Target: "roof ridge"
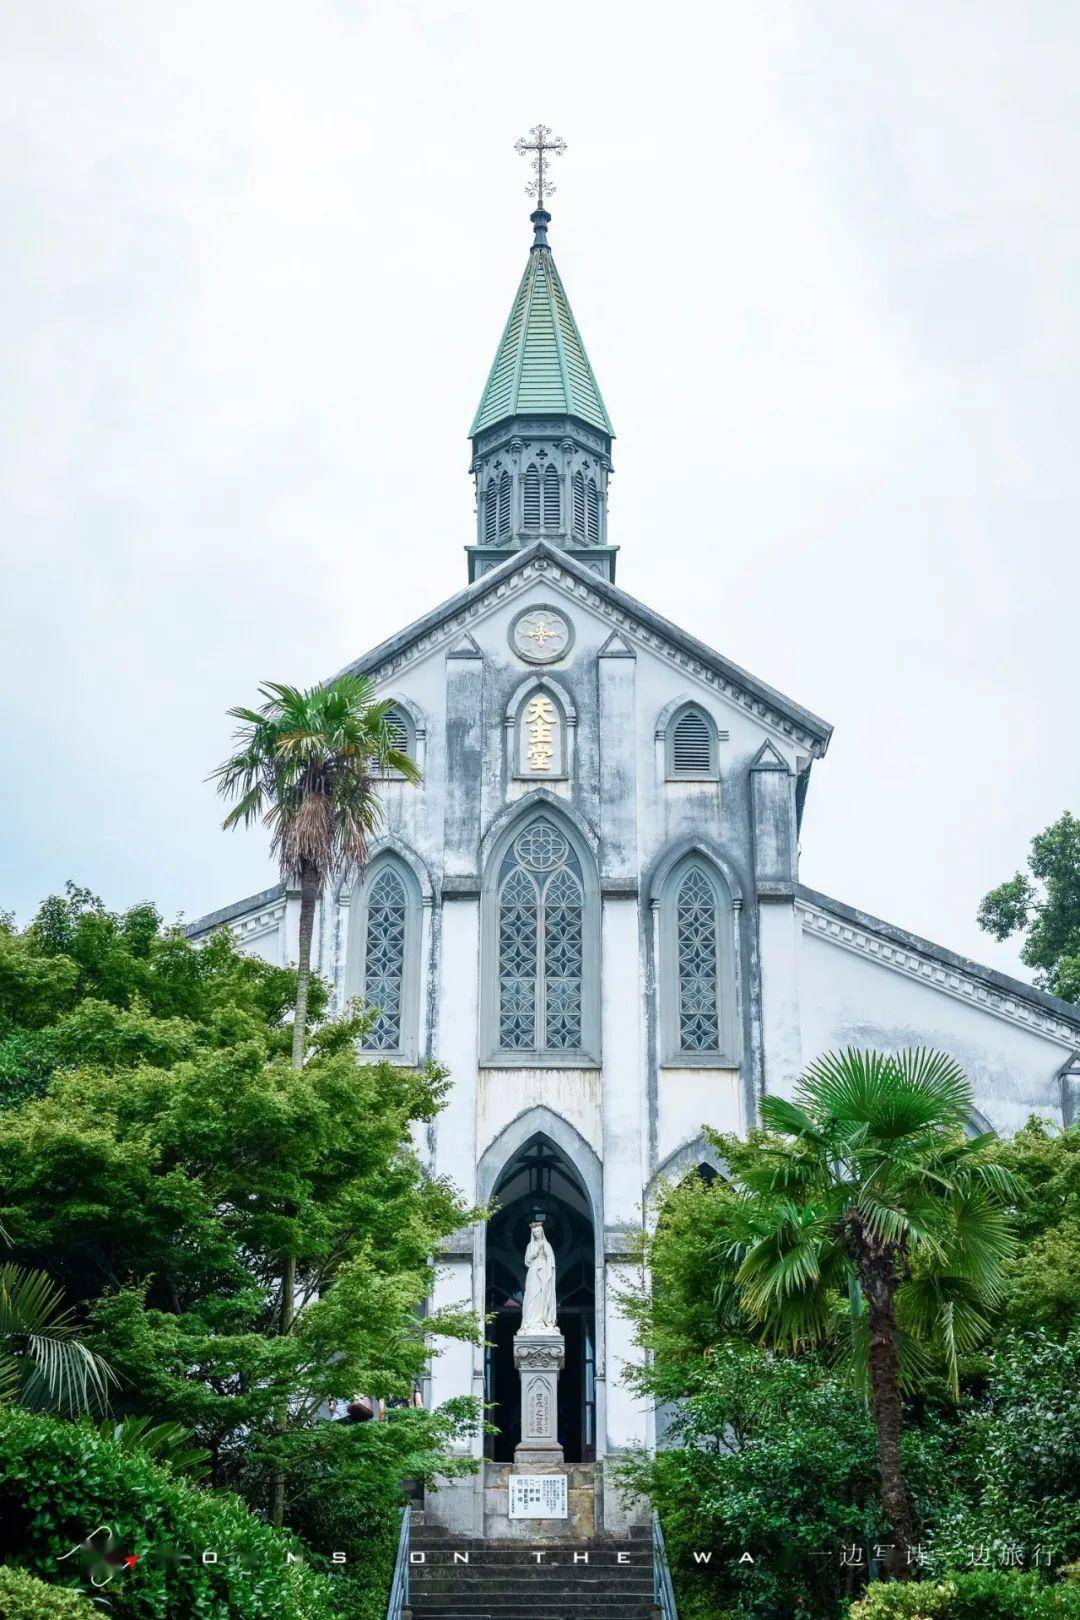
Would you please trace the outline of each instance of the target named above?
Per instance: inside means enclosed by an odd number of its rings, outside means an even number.
[[[445,620],[463,612],[467,607],[503,586],[516,572],[538,557],[548,559],[577,581],[637,621],[646,630],[677,646],[692,659],[711,667],[724,680],[793,723],[820,743],[823,754],[834,729],[828,722],[753,675],[608,580],[592,573],[585,565],[543,537],[518,550],[426,614],[335,672],[335,676],[350,672],[371,673],[390,658],[399,656]]]

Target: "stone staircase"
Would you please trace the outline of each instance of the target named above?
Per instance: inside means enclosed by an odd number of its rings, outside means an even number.
[[[647,1532],[624,1539],[595,1538],[531,1546],[527,1543],[467,1538],[417,1526],[411,1539],[410,1606],[414,1620],[654,1620],[651,1542]]]

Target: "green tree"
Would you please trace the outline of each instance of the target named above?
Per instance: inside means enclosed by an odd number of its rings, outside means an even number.
[[[313,927],[317,901],[327,882],[363,865],[370,837],[383,819],[378,784],[391,769],[413,782],[420,778],[415,763],[395,746],[395,733],[390,723],[391,702],[374,700],[368,678],[345,674],[333,682],[304,691],[270,681],[259,689],[265,701],[258,711],[240,707],[228,712],[242,723],[234,735],[237,750],[212,773],[222,797],[238,800],[223,822],[226,828],[262,820],[270,829],[283,880],[300,888],[299,936],[292,1060],[299,1068],[305,1059]],[[280,1294],[280,1332],[289,1334],[295,1310],[295,1255],[285,1253]],[[273,1522],[281,1523],[284,1485],[280,1478],[274,1483]],[[285,1410],[279,1414],[279,1428],[285,1429]]]
[[[1017,1251],[1008,1263],[1007,1315],[1011,1324],[1020,1329],[1044,1328],[1061,1338],[1080,1328],[1080,1126],[1059,1130],[1034,1117],[1019,1132],[998,1147],[1000,1159],[1022,1183],[1026,1193],[1015,1212]]]
[[[1028,863],[1031,876],[1018,872],[983,898],[976,917],[980,927],[1001,941],[1017,933],[1026,933],[1020,959],[1035,970],[1036,983],[1050,992],[1069,1001],[1080,1002],[1080,820],[1067,811],[1058,820],[1033,839]]]
[[[940,1355],[956,1390],[960,1355],[980,1342],[1004,1290],[1004,1267],[1014,1247],[1006,1206],[1018,1196],[1017,1179],[994,1158],[992,1136],[964,1136],[972,1098],[961,1068],[946,1055],[923,1051],[892,1054],[851,1050],[825,1056],[808,1069],[793,1100],[770,1095],[760,1103],[764,1131],[754,1157],[742,1166],[737,1231],[727,1251],[739,1260],[735,1278],[742,1308],[768,1341],[795,1350],[834,1341],[841,1316],[855,1356],[865,1367],[876,1432],[882,1503],[890,1526],[898,1573],[906,1574],[914,1522],[901,1459],[901,1376],[926,1368],[928,1348]]]
[[[46,1095],[8,1110],[0,1143],[0,1219],[21,1262],[46,1268],[89,1320],[91,1346],[105,1355],[121,1380],[117,1408],[183,1424],[211,1454],[215,1483],[240,1485],[253,1501],[265,1502],[268,1481],[282,1480],[282,1512],[304,1483],[304,1449],[329,1401],[341,1408],[357,1391],[406,1401],[428,1363],[428,1335],[474,1336],[478,1327],[470,1312],[420,1314],[433,1288],[432,1258],[448,1234],[474,1217],[446,1181],[426,1175],[411,1148],[411,1132],[436,1117],[447,1087],[441,1071],[357,1061],[354,1024],[324,1026],[302,1071],[276,1049],[277,1031],[261,1036],[249,1026],[237,1044],[200,1048],[171,1067],[88,1068],[58,1071]],[[294,1255],[300,1304],[285,1334],[280,1331],[281,1254]],[[432,1430],[432,1451],[439,1450],[441,1418]]]
[[[284,1021],[295,997],[296,973],[236,953],[224,929],[196,951],[177,928],[164,928],[155,907],[143,903],[123,913],[110,912],[87,890],[69,882],[64,895],[47,898],[26,930],[0,923],[0,1108],[43,1092],[57,1070],[92,1065],[107,1070],[143,1065],[166,1068],[204,1048],[218,1048],[252,1035],[277,1050],[288,1050],[289,1036]],[[325,1006],[325,989],[317,979],[311,987],[316,1014]]]
[[[859,1392],[812,1354],[796,1359],[776,1355],[746,1343],[722,1345],[687,1372],[683,1395],[662,1449],[636,1456],[621,1468],[620,1477],[629,1488],[648,1497],[661,1516],[681,1614],[692,1620],[724,1614],[771,1619],[777,1615],[812,1614],[818,1620],[833,1620],[851,1589],[852,1571],[840,1568],[841,1546],[869,1548],[887,1538],[879,1496],[873,1421]]]

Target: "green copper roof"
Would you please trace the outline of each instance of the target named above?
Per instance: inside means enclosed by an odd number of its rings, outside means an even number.
[[[609,436],[615,436],[567,297],[544,234],[545,221],[537,226],[537,235],[470,432],[471,438],[503,419],[525,414],[574,415]]]

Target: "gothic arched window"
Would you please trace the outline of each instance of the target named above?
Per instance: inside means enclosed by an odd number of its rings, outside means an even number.
[[[417,1025],[419,1002],[419,893],[414,875],[402,861],[392,856],[378,859],[355,891],[349,907],[355,913],[350,931],[349,986],[376,1015],[361,1043],[362,1051],[416,1060],[418,1038]]]
[[[509,537],[511,526],[511,479],[509,473],[504,471],[501,476],[499,483],[498,518],[498,533],[500,540]]]
[[[595,876],[585,865],[586,855],[554,819],[542,813],[527,822],[496,854],[488,890],[491,909],[487,922],[490,944],[485,957],[493,970],[490,1049],[504,1061],[514,1058],[581,1061],[597,1047],[596,926]]]
[[[734,913],[728,888],[717,868],[700,856],[692,855],[679,862],[665,882],[661,903],[661,979],[665,1056],[667,1061],[712,1065],[737,1062],[737,1032],[735,1026],[735,982]]]
[[[718,736],[716,727],[710,716],[697,704],[686,704],[669,722],[666,733],[667,760],[666,773],[669,778],[702,779],[715,779],[718,773]]]
[[[392,745],[396,751],[415,758],[415,748],[412,723],[405,710],[396,703],[386,713],[386,725],[391,737]]]
[[[588,540],[590,544],[599,544],[599,500],[597,486],[595,480],[590,478],[588,482],[587,491]]]
[[[586,533],[585,498],[585,483],[583,475],[580,470],[574,474],[572,482],[573,500],[573,524],[575,533],[583,539]]]
[[[539,530],[541,522],[541,488],[539,471],[535,464],[531,464],[526,471],[524,482],[524,528],[532,530]]]
[[[543,484],[543,525],[546,531],[559,530],[561,520],[560,481],[556,468],[549,464],[545,470]]]
[[[494,544],[497,537],[498,503],[498,484],[496,478],[492,477],[487,484],[484,497],[484,540],[486,544]]]

